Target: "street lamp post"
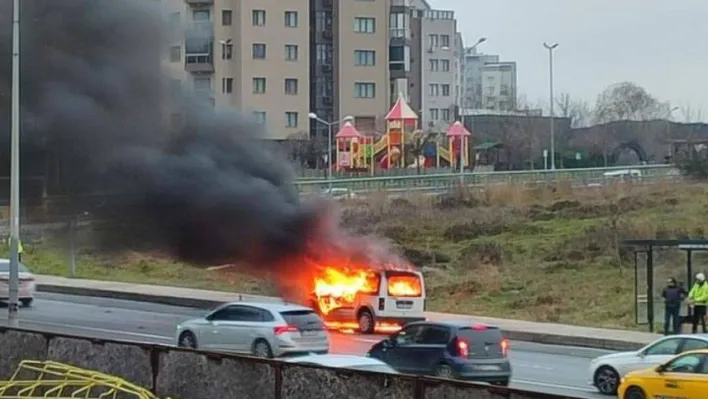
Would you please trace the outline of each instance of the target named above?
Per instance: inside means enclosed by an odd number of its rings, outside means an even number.
[[[545,42],[543,44],[549,53],[549,85],[550,115],[550,142],[551,170],[556,170],[555,159],[555,135],[554,112],[554,89],[553,85],[554,81],[553,66],[553,51],[558,47],[558,43],[554,43],[550,44]]]
[[[11,175],[10,218],[10,238],[9,242],[11,255],[9,269],[8,323],[12,327],[19,327],[19,240],[20,176],[19,172],[20,166],[19,160],[20,152],[20,97],[19,93],[20,79],[20,57],[19,53],[20,49],[20,0],[13,0],[12,82],[11,113]]]
[[[332,195],[332,171],[333,167],[332,158],[332,151],[333,131],[334,127],[342,123],[351,122],[355,119],[351,116],[347,116],[342,119],[338,121],[326,121],[318,117],[317,113],[309,113],[308,118],[324,125],[328,127],[328,154],[327,159],[328,163],[327,178],[328,185],[329,195]]]

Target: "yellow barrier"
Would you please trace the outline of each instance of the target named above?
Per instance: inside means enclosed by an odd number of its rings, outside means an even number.
[[[26,360],[21,362],[9,381],[0,381],[0,399],[39,398],[76,398],[91,399],[95,398],[114,399],[118,397],[133,397],[137,399],[159,399],[148,390],[137,386],[117,377],[52,361],[42,361]]]

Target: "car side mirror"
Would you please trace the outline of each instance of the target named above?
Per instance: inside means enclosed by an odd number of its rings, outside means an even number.
[[[396,343],[395,338],[389,338],[383,341],[383,347],[387,349],[389,349],[395,347]]]
[[[661,374],[666,370],[666,366],[664,365],[660,365],[656,367],[655,370],[657,373]]]

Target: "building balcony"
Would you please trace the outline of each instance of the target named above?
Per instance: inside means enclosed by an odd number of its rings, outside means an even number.
[[[212,5],[214,4],[214,0],[185,0],[185,3],[189,6],[203,6]]]
[[[213,57],[212,53],[186,53],[185,56],[185,69],[187,72],[198,73],[213,73],[214,71]]]

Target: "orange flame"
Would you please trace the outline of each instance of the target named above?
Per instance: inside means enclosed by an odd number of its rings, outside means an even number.
[[[388,291],[390,296],[420,296],[422,292],[421,280],[416,275],[405,275],[403,276],[390,276],[388,279]]]
[[[329,314],[332,310],[354,302],[357,294],[361,293],[372,294],[377,294],[379,287],[380,279],[378,274],[372,270],[339,270],[331,267],[327,267],[322,270],[322,275],[314,278],[314,293],[317,299],[320,310],[325,315]]]

